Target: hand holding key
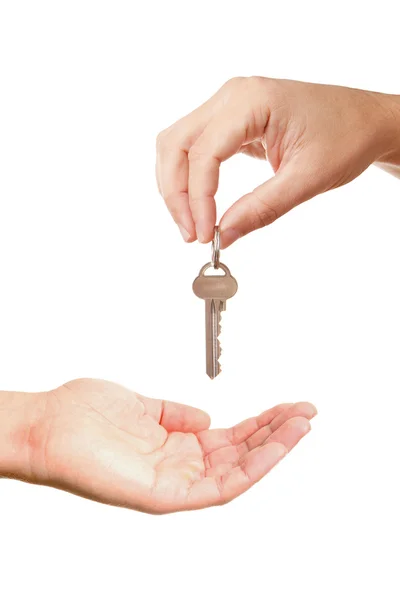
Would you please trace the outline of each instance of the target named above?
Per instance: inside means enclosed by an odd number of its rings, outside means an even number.
[[[341,87],[259,77],[239,77],[229,81],[209,100],[160,134],[157,145],[157,179],[160,191],[186,242],[197,240],[204,243],[211,242],[216,221],[215,195],[218,187],[220,163],[240,152],[255,158],[268,159],[275,175],[235,202],[222,217],[220,224],[222,249],[240,237],[256,229],[267,225],[299,204],[321,193],[350,182],[375,161],[392,173],[400,173],[400,96],[391,95]]]

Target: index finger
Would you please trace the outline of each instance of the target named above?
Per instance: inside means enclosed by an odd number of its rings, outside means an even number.
[[[190,148],[203,131],[218,105],[220,92],[218,92],[202,105],[159,134],[157,140],[156,174],[159,190],[174,220],[178,226],[185,241],[190,242],[196,240],[196,232],[189,204],[188,189],[188,177],[189,173],[188,154]]]
[[[167,142],[162,142],[162,136],[158,136],[156,172],[159,190],[171,215],[178,226],[185,242],[193,242],[196,238],[195,228],[189,205],[188,194],[188,163],[187,152],[178,145],[167,146]]]
[[[249,141],[245,118],[241,118],[234,109],[229,110],[225,107],[224,111],[216,114],[190,149],[188,153],[189,169],[189,180],[188,184],[189,204],[196,229],[197,236],[200,242],[206,243],[212,240],[216,217],[215,195],[218,189],[220,164],[237,153],[243,145]]]

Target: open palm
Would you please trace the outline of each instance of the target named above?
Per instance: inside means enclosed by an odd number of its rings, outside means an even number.
[[[283,404],[270,409],[231,428],[210,430],[210,417],[201,410],[176,403],[146,398],[115,384],[101,380],[81,379],[66,384],[47,394],[46,410],[40,426],[45,442],[36,452],[35,464],[36,480],[47,485],[53,485],[96,500],[155,513],[201,508],[228,502],[246,490],[268,472],[310,429],[309,421],[317,412],[309,403]]]

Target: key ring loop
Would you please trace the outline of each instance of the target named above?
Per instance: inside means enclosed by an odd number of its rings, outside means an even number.
[[[214,269],[218,269],[220,265],[220,236],[219,227],[215,225],[214,232],[214,238],[212,242],[212,255],[211,262],[212,266]]]

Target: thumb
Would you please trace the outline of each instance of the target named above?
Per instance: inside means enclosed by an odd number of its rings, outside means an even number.
[[[144,405],[147,413],[159,422],[159,424],[169,432],[190,432],[194,433],[202,431],[209,428],[210,424],[210,417],[205,411],[191,406],[169,401],[152,399],[140,396],[140,400]]]
[[[312,173],[302,165],[298,167],[289,166],[277,172],[275,176],[256,188],[251,192],[243,196],[232,205],[223,216],[220,223],[221,241],[221,247],[226,248],[239,238],[257,229],[267,226],[296,206],[316,195],[319,191]]]

